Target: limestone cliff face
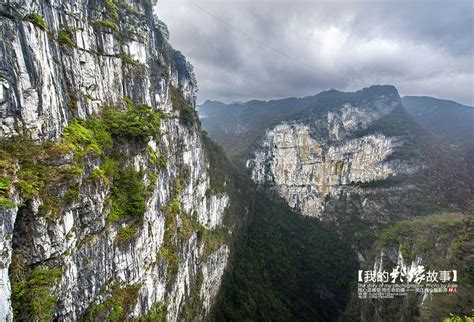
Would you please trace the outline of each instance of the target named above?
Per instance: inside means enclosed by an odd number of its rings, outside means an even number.
[[[191,66],[167,44],[167,28],[152,15],[152,2],[127,0],[119,2],[94,0],[42,1],[20,0],[0,4],[1,23],[0,56],[0,134],[2,145],[16,137],[31,137],[38,145],[48,141],[62,142],[65,129],[76,119],[100,118],[106,105],[124,107],[133,103],[149,106],[162,115],[158,138],[142,140],[120,138],[114,152],[120,160],[117,171],[128,168],[139,176],[146,190],[145,197],[146,208],[140,220],[111,220],[111,197],[114,193],[114,180],[104,177],[99,169],[104,166],[106,158],[86,154],[74,177],[62,185],[51,186],[47,193],[28,193],[16,183],[23,182],[21,160],[15,160],[3,174],[10,184],[3,193],[5,206],[0,207],[0,289],[0,320],[13,319],[11,279],[15,279],[18,287],[33,284],[30,274],[60,271],[44,294],[55,300],[45,317],[61,320],[76,320],[87,315],[89,319],[103,319],[112,314],[125,318],[135,318],[148,314],[175,321],[181,318],[203,317],[208,311],[217,292],[229,253],[229,247],[222,242],[209,248],[203,235],[207,236],[217,229],[223,229],[224,212],[230,201],[226,193],[212,194],[207,162],[199,125],[181,117],[183,100],[193,106],[196,87]],[[42,155],[31,156],[33,165],[47,166],[51,177],[77,159],[78,150],[61,153],[44,165],[43,158],[48,158],[48,150]],[[60,200],[55,207],[44,207],[49,196]],[[161,166],[155,166],[158,155]]]
[[[253,180],[259,184],[273,186],[290,206],[304,215],[324,219],[325,204],[332,199],[337,199],[343,194],[354,192],[354,184],[383,180],[391,176],[411,173],[417,169],[413,166],[409,166],[398,159],[390,158],[391,154],[403,145],[403,137],[388,136],[375,132],[360,136],[356,134],[366,129],[377,120],[386,115],[396,108],[400,108],[400,99],[394,88],[390,94],[377,95],[355,105],[349,102],[323,112],[308,114],[301,118],[283,122],[267,129],[254,153],[254,157],[246,162],[251,171]]]

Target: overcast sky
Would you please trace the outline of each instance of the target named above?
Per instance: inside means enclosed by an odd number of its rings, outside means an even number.
[[[199,88],[198,102],[209,99],[227,102],[312,95],[326,89],[354,90],[374,84],[394,84],[402,95],[424,95],[455,100],[465,104],[474,105],[474,1],[444,1],[322,1],[280,0],[254,1],[222,0],[218,1],[192,0],[159,0],[156,9],[157,16],[167,24],[171,35],[170,42],[187,57],[194,66]]]

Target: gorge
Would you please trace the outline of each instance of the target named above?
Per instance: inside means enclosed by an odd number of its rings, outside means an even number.
[[[156,0],[40,0],[16,0],[1,3],[0,78],[0,319],[7,321],[239,321],[246,320],[353,321],[432,320],[471,314],[473,273],[472,243],[473,209],[472,133],[467,123],[452,136],[450,130],[435,125],[447,114],[438,108],[431,118],[420,117],[434,105],[402,97],[393,85],[375,85],[354,92],[326,91],[309,97],[227,104],[209,101],[196,107],[197,84],[191,63],[169,43],[168,27],[152,13]],[[460,278],[460,292],[449,297],[435,296],[428,301],[420,295],[394,301],[363,301],[356,297],[357,270],[380,266],[408,265],[412,262],[457,268]],[[472,115],[466,105],[459,114]]]

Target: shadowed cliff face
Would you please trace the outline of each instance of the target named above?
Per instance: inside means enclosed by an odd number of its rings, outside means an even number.
[[[218,290],[229,252],[226,240],[231,222],[224,226],[224,212],[230,201],[225,188],[217,190],[211,185],[208,158],[194,106],[196,86],[191,65],[168,44],[166,26],[152,15],[152,1],[28,1],[1,3],[0,78],[1,195],[0,226],[2,256],[0,260],[1,276],[0,319],[45,319],[74,320],[84,317],[91,319],[148,317],[155,320],[203,317],[209,309]]]

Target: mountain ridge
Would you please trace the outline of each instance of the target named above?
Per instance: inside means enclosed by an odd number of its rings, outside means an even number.
[[[401,99],[404,105],[416,121],[436,136],[452,143],[465,147],[470,146],[474,140],[474,107],[465,105],[449,100],[440,99],[426,96],[406,96]]]

